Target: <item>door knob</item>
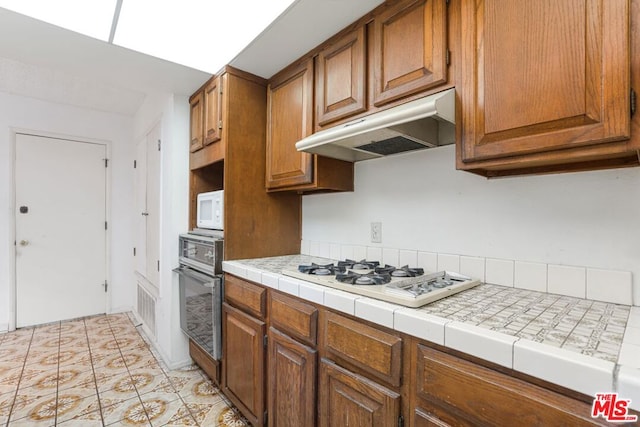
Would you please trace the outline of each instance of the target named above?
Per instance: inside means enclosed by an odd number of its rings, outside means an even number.
[[[25,240],[21,240],[20,243],[21,246],[27,246],[29,243],[29,241]]]

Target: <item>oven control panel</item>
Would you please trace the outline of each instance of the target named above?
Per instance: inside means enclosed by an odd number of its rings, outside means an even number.
[[[211,274],[221,274],[222,270],[223,248],[223,239],[186,233],[179,236],[179,258],[180,262]]]

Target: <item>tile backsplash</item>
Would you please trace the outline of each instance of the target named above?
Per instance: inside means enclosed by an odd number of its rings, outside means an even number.
[[[571,266],[531,262],[524,260],[518,260],[491,258],[454,254],[406,250],[402,249],[342,244],[302,240],[301,245],[301,254],[336,259],[362,259],[377,260],[384,264],[399,266],[406,265],[421,267],[430,272],[445,270],[456,271],[487,283],[581,298],[619,304],[633,305],[632,272],[592,268],[585,266]]]

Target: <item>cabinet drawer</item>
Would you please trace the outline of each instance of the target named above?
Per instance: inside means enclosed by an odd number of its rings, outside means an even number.
[[[236,307],[241,309],[252,315],[261,319],[264,319],[266,315],[266,289],[260,286],[227,274],[225,277],[224,287],[225,291],[225,301]]]
[[[297,299],[275,292],[271,292],[269,302],[270,324],[277,329],[298,340],[315,347],[317,340],[317,323],[318,311],[314,306],[305,303]]]
[[[331,312],[327,312],[324,318],[322,331],[324,348],[329,356],[336,360],[346,362],[352,366],[359,368],[376,378],[396,387],[400,386],[402,350],[402,339],[398,337]]]
[[[516,419],[520,425],[596,425],[601,424],[590,417],[590,405],[523,381],[428,347],[417,344],[416,383],[417,404],[426,410],[412,409],[416,415],[421,414],[423,419],[427,414],[429,421],[438,420],[443,424],[477,425],[511,425]]]

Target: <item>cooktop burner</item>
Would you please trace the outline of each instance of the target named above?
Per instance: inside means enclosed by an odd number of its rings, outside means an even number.
[[[314,263],[310,265],[302,265],[298,266],[298,270],[302,273],[313,275],[325,276],[334,275],[338,272],[342,272],[345,270],[337,267],[333,264],[321,265]]]
[[[338,261],[337,266],[344,269],[359,270],[373,270],[380,265],[378,261],[369,261],[365,260],[357,261],[346,259],[343,261]]]
[[[455,273],[444,271],[439,272],[420,277],[419,280],[408,280],[400,281],[390,284],[385,291],[392,293],[397,293],[401,294],[408,293],[412,295],[417,296],[446,288],[471,280],[471,278]]]
[[[349,271],[345,273],[340,273],[336,275],[335,279],[342,283],[347,283],[357,285],[379,285],[389,283],[391,280],[391,275],[387,273],[382,273],[372,272],[364,274],[356,273],[352,271]]]
[[[424,269],[406,265],[401,267],[396,267],[388,265],[381,266],[379,262],[366,260],[356,261],[349,259],[328,264],[299,265],[297,271],[287,270],[281,272],[286,275],[325,286],[411,307],[418,307],[465,290],[477,285],[479,281],[454,272],[444,271],[429,274],[425,274]]]
[[[388,265],[383,266],[385,267],[376,267],[375,270],[376,273],[385,273],[389,274],[393,277],[413,277],[420,276],[424,274],[424,269],[420,268],[411,268],[407,265],[398,268]]]

